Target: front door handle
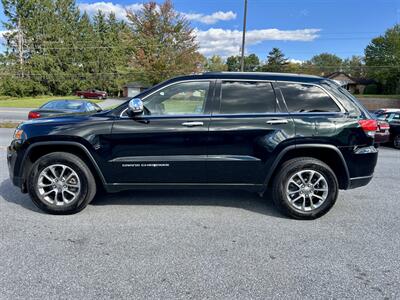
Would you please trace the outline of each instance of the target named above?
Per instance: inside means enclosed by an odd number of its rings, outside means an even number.
[[[202,126],[205,124],[202,122],[186,122],[182,123],[182,126],[189,127],[197,127]]]
[[[284,124],[288,124],[288,120],[286,119],[277,119],[273,120],[270,120],[265,122],[269,125],[275,125]]]

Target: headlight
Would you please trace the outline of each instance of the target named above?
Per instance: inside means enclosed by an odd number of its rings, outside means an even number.
[[[24,137],[25,135],[23,130],[18,128],[17,127],[14,133],[13,138],[15,140],[20,140],[24,139]]]

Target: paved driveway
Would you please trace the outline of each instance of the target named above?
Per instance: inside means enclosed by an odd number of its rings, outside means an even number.
[[[279,299],[302,298],[400,299],[400,184],[400,150],[381,149],[376,177],[369,186],[356,190],[341,192],[337,204],[329,214],[315,221],[298,221],[289,219],[277,213],[270,201],[266,201],[251,193],[231,191],[150,191],[123,193],[97,199],[82,212],[72,216],[53,216],[41,213],[32,204],[28,198],[11,185],[7,175],[5,147],[10,138],[11,130],[0,130],[0,264],[0,299],[27,298],[56,298],[95,299],[108,298],[157,299],[199,299],[210,298],[223,299],[274,298]]]

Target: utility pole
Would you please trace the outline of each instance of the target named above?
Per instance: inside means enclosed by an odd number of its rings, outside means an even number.
[[[245,0],[244,13],[243,31],[242,41],[241,54],[241,72],[244,72],[245,61],[245,55],[244,57],[245,51],[245,46],[246,34],[247,12],[247,8],[248,0]]]
[[[24,43],[21,23],[21,19],[19,16],[18,18],[18,51],[20,68],[22,77],[24,76],[23,71],[23,66],[24,62],[23,51],[24,53],[23,46]]]

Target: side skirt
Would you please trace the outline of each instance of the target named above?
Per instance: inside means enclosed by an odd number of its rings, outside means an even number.
[[[228,184],[215,184],[201,183],[197,184],[187,183],[138,183],[125,184],[115,183],[113,184],[106,184],[105,187],[106,191],[110,193],[115,193],[123,191],[132,190],[152,190],[159,189],[157,190],[176,189],[231,189],[246,190],[254,192],[261,192],[265,187],[261,184],[234,184],[236,183]]]

